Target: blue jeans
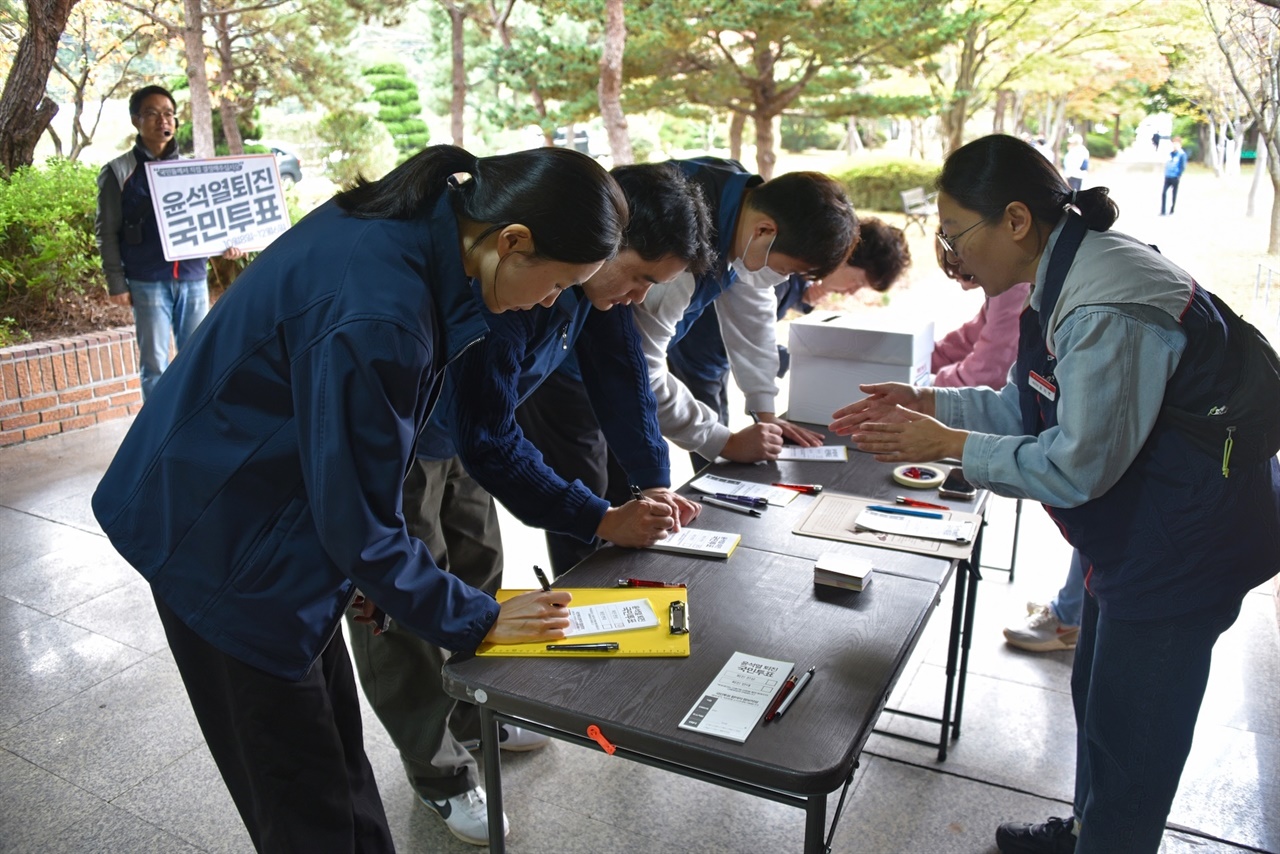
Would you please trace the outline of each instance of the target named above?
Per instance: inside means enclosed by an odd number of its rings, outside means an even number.
[[[1212,649],[1219,635],[1233,624],[1240,612],[1240,599],[1225,608],[1170,619],[1146,621],[1113,620],[1101,615],[1092,595],[1086,597],[1073,667],[1072,692],[1077,728],[1075,813],[1080,825],[1075,854],[1155,854],[1159,848],[1164,827],[1192,741],[1195,724],[1208,679]]]
[[[1084,577],[1085,573],[1084,559],[1078,550],[1074,550],[1066,579],[1062,587],[1050,606],[1058,620],[1063,626],[1079,626],[1085,593]]]
[[[140,358],[141,389],[144,402],[168,365],[171,338],[179,351],[209,311],[207,278],[183,280],[171,279],[155,281],[128,280],[136,326],[136,332]]]

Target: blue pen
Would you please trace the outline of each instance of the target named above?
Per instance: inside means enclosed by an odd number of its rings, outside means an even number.
[[[767,507],[767,499],[760,497],[755,497],[723,493],[715,493],[714,498],[735,503],[754,508],[762,508]]]
[[[936,519],[944,519],[943,515],[938,513],[907,509],[889,506],[869,505],[867,509],[891,514]]]

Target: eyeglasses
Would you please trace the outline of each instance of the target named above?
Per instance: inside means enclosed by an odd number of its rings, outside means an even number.
[[[940,228],[936,233],[936,239],[946,253],[959,258],[959,254],[956,248],[959,239],[970,231],[986,222],[984,218],[975,223],[954,236],[948,236]]]
[[[145,121],[155,121],[161,119],[169,121],[175,120],[176,116],[175,111],[164,111],[146,110],[140,113],[140,117]]]

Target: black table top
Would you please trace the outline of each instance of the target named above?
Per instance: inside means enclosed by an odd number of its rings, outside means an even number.
[[[697,526],[743,534],[742,543],[727,561],[612,547],[600,550],[556,581],[556,587],[609,587],[627,576],[688,584],[691,655],[687,658],[584,659],[453,657],[444,668],[445,687],[450,695],[473,702],[480,700],[497,713],[526,719],[580,736],[594,723],[613,744],[661,761],[799,795],[827,794],[840,786],[849,774],[957,562],[928,556],[795,535],[791,531],[816,499],[802,494],[785,507],[771,507],[757,518],[706,505]],[[735,652],[794,662],[798,673],[816,666],[815,678],[783,718],[769,724],[758,723],[744,744],[678,728],[680,722]],[[988,493],[966,503],[939,499],[935,490],[908,490],[892,481],[892,467],[851,448],[849,463],[787,461],[756,465],[720,463],[709,470],[719,476],[754,482],[820,483],[829,490],[886,500],[902,494],[981,514]],[[853,592],[813,584],[813,560],[829,550],[869,557],[876,569],[865,591]],[[687,485],[680,491],[696,498]]]
[[[558,579],[556,587],[611,587],[621,576],[688,583],[692,654],[686,659],[514,659],[455,657],[445,667],[445,686],[451,695],[475,701],[478,688],[493,711],[528,719],[583,736],[592,723],[614,744],[658,759],[797,794],[824,794],[838,788],[848,776],[940,593],[938,583],[891,575],[877,575],[862,593],[814,586],[812,560],[741,547],[726,561],[608,547]],[[798,672],[816,666],[815,679],[783,718],[769,724],[758,724],[743,744],[677,728],[680,722],[735,651],[794,662]]]

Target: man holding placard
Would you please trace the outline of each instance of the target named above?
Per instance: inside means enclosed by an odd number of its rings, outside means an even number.
[[[99,192],[95,231],[111,301],[133,307],[140,358],[141,388],[144,401],[168,365],[171,337],[179,350],[208,311],[207,258],[167,261],[148,182],[142,166],[149,161],[178,160],[175,99],[165,88],[149,85],[133,93],[129,102],[131,122],[138,131],[134,148],[104,165],[98,177]],[[221,256],[234,260],[245,254],[238,246],[229,246]]]

